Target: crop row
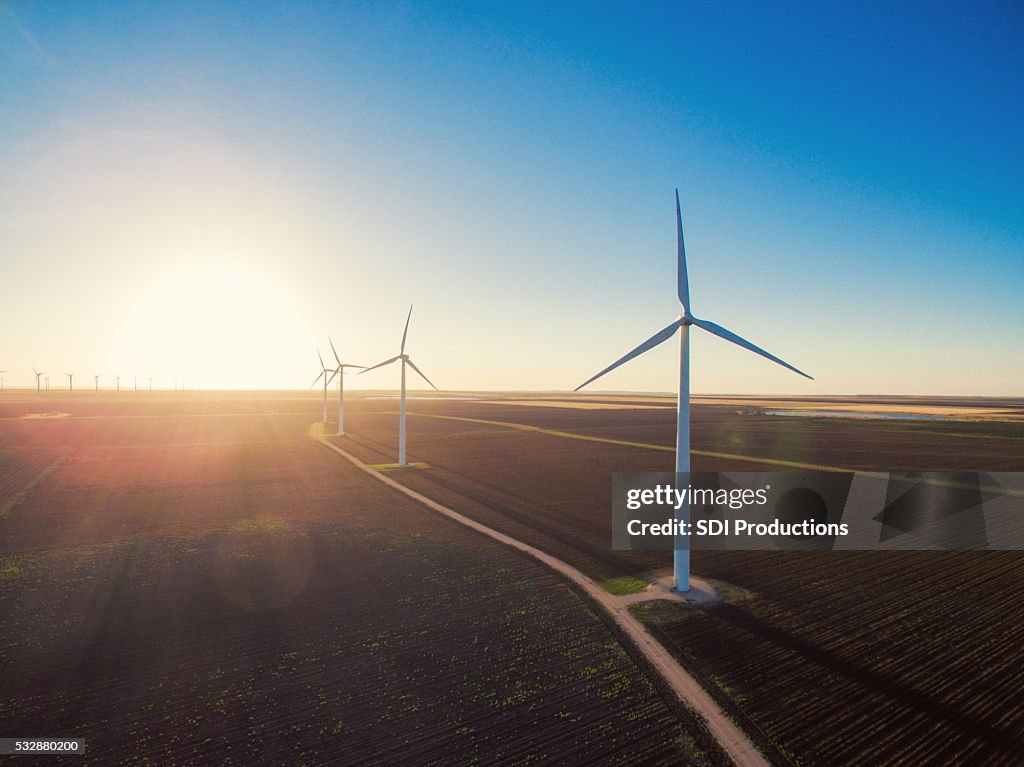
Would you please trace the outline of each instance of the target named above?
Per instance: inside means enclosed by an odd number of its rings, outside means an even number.
[[[702,553],[699,568],[711,576],[736,583],[757,593],[752,601],[689,616],[667,625],[651,626],[679,656],[718,679],[734,694],[736,706],[785,751],[801,757],[809,764],[903,763],[949,765],[975,760],[991,765],[1015,764],[1024,750],[1024,654],[1019,641],[1024,604],[1024,587],[1019,576],[1024,556],[1017,552],[868,552],[857,554]]]
[[[4,516],[59,460],[51,451],[36,449],[26,449],[0,448],[0,519]]]

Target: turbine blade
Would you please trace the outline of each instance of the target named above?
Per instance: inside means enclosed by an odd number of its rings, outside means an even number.
[[[389,359],[368,368],[366,368],[359,373],[360,375],[371,370],[385,366],[394,362],[400,359],[400,356],[396,356]]]
[[[410,305],[410,309],[407,316],[407,320],[403,334],[400,350],[400,354],[404,354],[404,352],[409,324],[413,307],[414,306]]]
[[[341,368],[355,368],[366,369],[366,366],[359,365],[350,363],[345,363],[340,365]]]
[[[692,319],[693,324],[717,336],[764,357],[810,380],[814,380],[812,377],[786,362],[717,324],[706,320]]]
[[[319,381],[322,376],[324,376],[325,372],[326,371],[321,371],[321,372],[314,380],[310,385],[311,387],[316,385]]]
[[[332,352],[334,355],[337,363],[339,367],[342,365],[341,361],[330,337],[329,336],[329,341],[331,348]]]
[[[333,380],[336,375],[337,375],[339,371],[340,370],[336,369],[335,370],[331,372],[331,377],[327,380],[326,385],[329,386]]]
[[[592,377],[573,390],[578,391],[587,385],[634,358],[655,347],[672,337],[680,326],[681,320],[677,320],[641,344],[621,358]]]
[[[323,362],[322,357],[319,352],[317,349],[317,352],[318,356],[322,369],[327,371],[326,367]]]
[[[413,370],[437,391],[439,390],[416,366],[411,359],[407,359],[407,362]]]
[[[688,277],[685,254],[684,238],[678,189],[676,189],[677,227],[677,279],[678,281],[677,292],[679,300],[684,310],[684,314],[689,314],[690,310],[688,283]]]

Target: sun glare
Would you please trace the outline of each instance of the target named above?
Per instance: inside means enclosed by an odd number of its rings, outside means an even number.
[[[133,352],[125,356],[138,360],[136,367],[152,367],[152,375],[168,379],[160,384],[167,387],[173,380],[182,385],[210,388],[254,387],[259,388],[285,385],[277,371],[288,368],[274,364],[290,358],[307,335],[296,315],[296,310],[269,281],[257,273],[232,266],[216,265],[188,269],[166,278],[149,296],[141,296],[140,311],[128,334]]]

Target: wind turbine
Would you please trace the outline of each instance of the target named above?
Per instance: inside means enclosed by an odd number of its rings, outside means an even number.
[[[45,375],[46,371],[37,371],[33,366],[33,370],[36,378],[37,398],[38,400],[40,397],[40,380],[43,375]]]
[[[115,376],[116,382],[116,391],[119,392],[120,390],[120,377],[121,376],[117,375]]]
[[[691,310],[679,197],[676,189],[677,227],[677,295],[683,312],[676,320],[618,360],[577,387],[574,391],[578,391],[592,382],[636,357],[668,340],[679,330],[680,334],[678,408],[675,471],[677,475],[690,472],[690,409],[689,334],[690,326],[695,326],[768,359],[806,378],[813,380],[809,375],[717,324],[694,316]],[[678,535],[674,549],[674,572],[675,588],[680,591],[688,591],[690,587],[689,568],[689,537]],[[690,506],[688,501],[676,510],[675,521],[690,525]]]
[[[69,377],[69,393],[73,393],[73,381],[74,371],[68,373],[66,371],[65,375]]]
[[[327,388],[330,382],[338,371],[333,371],[325,366],[319,351],[317,351],[318,356],[322,369],[320,373],[314,380],[311,386],[316,385],[323,377],[323,398],[322,423],[327,424]],[[327,378],[327,373],[331,373],[330,379]]]
[[[338,427],[337,436],[344,436],[344,368],[356,368],[365,369],[365,366],[357,365],[349,363],[342,363],[330,337],[329,342],[337,364],[337,367],[334,372],[338,375],[339,381],[338,420]]]
[[[98,396],[98,383],[100,375],[101,374],[94,374],[94,384],[95,388],[96,396]]]
[[[0,370],[0,392],[2,392],[4,387],[4,380],[2,376],[2,374],[3,374],[9,371],[4,370]]]
[[[409,356],[404,352],[409,324],[413,307],[410,306],[400,348],[400,354],[396,356],[363,370],[359,375],[390,364],[398,360],[402,361],[401,372],[400,415],[399,436],[399,466],[407,466],[406,453],[406,366],[407,364],[433,388],[437,391],[437,387],[416,367]]]

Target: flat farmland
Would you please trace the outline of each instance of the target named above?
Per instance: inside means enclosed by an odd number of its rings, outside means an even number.
[[[664,610],[650,613],[649,629],[726,704],[802,764],[1020,765],[1024,746],[1024,649],[1020,641],[1024,599],[1024,554],[1013,552],[745,552],[704,552],[694,561],[697,572],[746,588],[755,595],[750,600],[705,611]]]
[[[654,684],[585,601],[541,565],[427,511],[351,467],[307,436],[320,404],[311,397],[138,397],[125,402],[47,399],[45,418],[32,417],[40,407],[21,401],[0,404],[0,448],[9,459],[11,507],[0,520],[0,716],[6,736],[86,737],[89,752],[70,763],[245,764],[721,764],[723,759],[702,728]],[[41,480],[25,479],[27,455],[56,460]]]
[[[670,555],[662,552],[612,552],[610,503],[613,473],[625,471],[673,471],[675,414],[667,400],[608,398],[614,406],[593,408],[594,402],[541,401],[535,404],[465,400],[423,399],[410,403],[409,459],[427,464],[428,470],[403,474],[402,482],[442,502],[457,503],[485,523],[551,551],[599,579],[645,572],[670,566]],[[697,405],[693,411],[693,471],[747,471],[819,466],[871,471],[938,470],[1016,471],[1024,469],[1024,422],[918,421],[872,421],[757,415],[747,405]],[[369,464],[394,462],[397,450],[397,404],[394,399],[368,398],[350,403],[346,418],[346,447]]]
[[[641,611],[652,629],[741,723],[776,744],[780,763],[847,765],[902,763],[920,765],[1019,764],[1024,747],[1024,651],[1019,640],[1024,603],[1024,555],[1018,552],[839,552],[835,553],[707,552],[694,555],[696,573],[734,584],[752,593],[748,600],[697,612],[658,606]],[[634,399],[637,408],[475,401],[417,400],[410,403],[409,456],[427,467],[402,473],[400,481],[468,515],[556,554],[597,578],[664,571],[671,563],[668,554],[613,552],[610,547],[611,473],[618,471],[671,471],[675,416],[667,402]],[[875,420],[816,418],[764,414],[757,402],[697,405],[692,418],[695,471],[784,469],[786,463],[868,470],[961,470],[1018,471],[1024,469],[1024,434],[1018,402],[1003,406],[1007,419]],[[394,462],[397,433],[396,402],[369,398],[348,409],[346,447],[368,463]]]

